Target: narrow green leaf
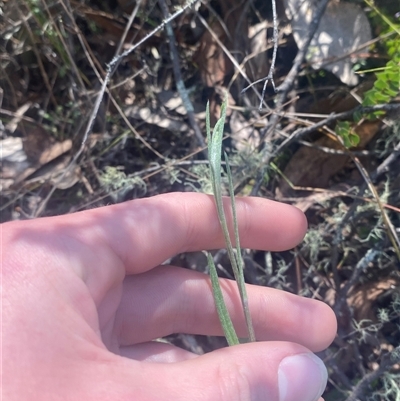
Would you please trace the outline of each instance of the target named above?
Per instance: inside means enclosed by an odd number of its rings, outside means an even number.
[[[230,195],[234,226],[236,253],[233,247],[228,228],[225,212],[223,206],[221,176],[221,162],[222,144],[226,114],[226,109],[227,101],[225,100],[221,107],[221,115],[216,124],[213,130],[211,138],[210,138],[207,130],[209,145],[208,143],[209,153],[209,160],[213,191],[218,216],[225,241],[228,254],[238,288],[249,334],[250,341],[255,341],[255,337],[251,319],[245,285],[243,269],[243,263],[241,257],[238,224],[236,214],[232,176],[230,169],[229,163],[226,156]],[[214,277],[212,280],[215,286],[219,286],[219,282]],[[217,290],[214,290],[214,298],[217,305],[217,300],[215,296]],[[225,324],[220,316],[221,323],[224,327]],[[209,117],[205,123],[209,125]],[[213,270],[210,265],[210,275]],[[221,315],[226,321],[226,317],[221,313]],[[234,341],[230,338],[227,342]],[[207,113],[209,111],[207,106]]]
[[[228,157],[225,151],[224,154],[224,160],[225,158],[229,187],[229,192],[231,203],[233,222],[234,228],[235,244],[236,252],[234,252],[238,269],[237,283],[241,298],[244,313],[249,336],[249,340],[252,342],[256,341],[253,325],[248,303],[248,299],[245,285],[244,272],[243,259],[241,253],[239,230],[237,218],[235,199],[234,189],[232,175]]]
[[[210,117],[209,102],[207,102],[206,109],[206,128],[207,140],[209,157],[210,159],[211,141],[211,132],[210,121]]]
[[[358,145],[360,143],[360,139],[359,135],[353,132],[350,132],[348,138],[350,143],[350,147],[354,147]]]
[[[228,186],[231,203],[234,225],[235,233],[234,231],[235,237],[235,247],[240,250],[240,242],[238,228],[238,224],[236,214],[236,207],[234,199],[234,189],[232,175],[228,157],[226,152],[224,152],[224,157],[226,164],[227,173],[228,179]],[[238,265],[240,265],[240,262],[238,262]]]
[[[230,236],[223,206],[222,196],[221,169],[221,163],[222,143],[226,113],[226,105],[227,101],[225,100],[221,107],[221,116],[214,127],[212,139],[212,147],[210,163],[213,179],[213,190],[219,219],[226,243],[228,255],[231,262],[235,278],[237,281],[239,278],[239,271]]]
[[[226,103],[224,102],[221,107],[221,115],[214,128],[210,142],[209,149],[210,149],[209,156],[209,160],[212,173],[215,179],[215,187],[221,188],[221,154],[222,142],[224,130],[224,126],[226,115]]]
[[[208,264],[210,272],[213,294],[216,307],[220,322],[225,336],[229,345],[230,346],[239,344],[239,340],[234,328],[233,324],[226,306],[221,289],[217,272],[212,256],[208,252],[207,254]]]
[[[238,275],[238,270],[229,233],[225,214],[223,206],[222,196],[221,169],[221,161],[222,143],[226,113],[226,100],[221,107],[221,115],[214,128],[211,142],[209,158],[212,180],[214,196],[217,208],[218,216],[224,236],[227,247],[228,255],[231,261],[235,277],[235,280]]]

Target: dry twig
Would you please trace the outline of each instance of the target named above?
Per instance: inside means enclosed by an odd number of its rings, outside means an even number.
[[[174,32],[173,32],[170,21],[165,26],[166,31],[169,41],[170,55],[173,67],[174,74],[177,88],[187,113],[190,124],[195,133],[196,138],[201,149],[206,147],[205,141],[195,118],[194,112],[194,108],[190,99],[183,80],[181,70],[179,63],[179,56],[176,44]],[[158,0],[165,20],[169,18],[169,13],[168,8],[164,0]],[[203,153],[207,157],[206,151],[204,149]]]

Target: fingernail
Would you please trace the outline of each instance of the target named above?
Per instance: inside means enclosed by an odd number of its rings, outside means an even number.
[[[321,359],[310,353],[305,353],[287,357],[282,360],[279,366],[278,373],[279,397],[279,401],[317,401],[322,394],[326,386],[328,377],[326,368]]]

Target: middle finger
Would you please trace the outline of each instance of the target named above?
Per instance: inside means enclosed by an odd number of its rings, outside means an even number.
[[[141,274],[126,277],[121,301],[115,321],[115,331],[119,337],[120,345],[130,345],[177,333],[209,335],[223,335],[213,299],[210,281],[207,275],[197,272],[172,266],[160,266]],[[261,341],[274,340],[296,342],[314,351],[319,351],[329,345],[336,332],[336,320],[332,310],[324,303],[278,290],[252,285],[247,285],[249,304],[257,340]],[[222,279],[220,281],[226,303],[239,337],[247,337],[247,332],[240,300],[235,281]]]

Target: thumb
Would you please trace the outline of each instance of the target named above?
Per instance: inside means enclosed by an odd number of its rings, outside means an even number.
[[[196,358],[181,362],[169,364],[144,363],[140,368],[140,376],[134,373],[135,368],[131,370],[133,377],[129,381],[133,399],[142,400],[137,394],[144,395],[143,400],[214,401],[317,401],[324,391],[327,381],[327,371],[322,361],[307,349],[297,344],[282,342],[260,342],[235,346],[218,350]],[[136,382],[139,388],[132,384]]]

